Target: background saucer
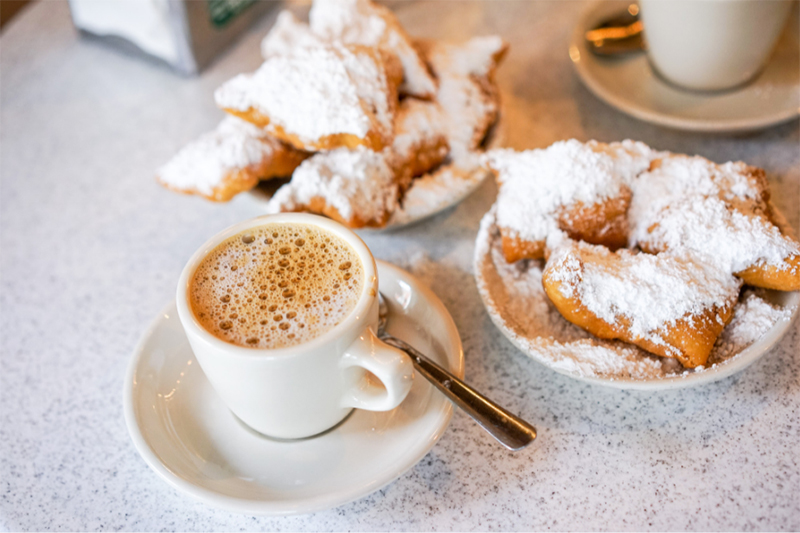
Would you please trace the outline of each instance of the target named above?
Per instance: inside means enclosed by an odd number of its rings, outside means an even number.
[[[222,403],[193,357],[173,302],[156,318],[139,343],[129,367],[124,390],[125,421],[136,448],[150,467],[172,486],[208,504],[241,513],[279,515],[312,512],[334,507],[364,496],[392,482],[424,457],[444,432],[452,415],[452,405],[425,380],[417,376],[409,396],[394,410],[380,413],[357,410],[338,427],[320,436],[293,442],[267,439],[246,428]],[[386,263],[378,262],[380,289],[388,301],[392,313],[388,331],[414,345],[459,376],[463,376],[464,364],[460,339],[454,322],[439,299],[407,272]]]
[[[756,79],[739,89],[717,92],[694,92],[680,89],[668,83],[654,73],[644,52],[635,55],[612,58],[599,57],[589,52],[583,33],[601,20],[625,10],[631,1],[604,1],[591,6],[575,28],[570,44],[569,55],[580,78],[589,90],[605,102],[623,112],[644,121],[676,129],[706,132],[735,132],[761,129],[793,119],[800,114],[800,40],[798,36],[798,8],[796,3],[790,14],[790,19],[766,67]]]

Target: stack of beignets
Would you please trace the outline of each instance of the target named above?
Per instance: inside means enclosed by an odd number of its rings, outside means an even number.
[[[259,179],[292,176],[271,198],[267,211],[304,211],[326,215],[352,227],[382,227],[400,206],[404,195],[416,178],[447,171],[450,176],[468,175],[480,168],[481,144],[499,117],[499,96],[493,73],[508,47],[500,37],[479,37],[460,45],[412,41],[389,10],[368,0],[315,0],[309,15],[309,25],[300,21],[285,10],[260,45],[265,61],[254,73],[238,75],[221,86],[214,95],[218,106],[240,121],[252,126],[247,136],[230,137],[222,127],[191,144],[158,172],[159,182],[171,189],[222,201],[255,186]],[[248,157],[225,157],[222,149],[208,151],[210,137],[231,152],[244,143],[270,143],[272,152],[257,157],[247,148]],[[200,176],[187,161],[202,152],[205,166],[215,167],[214,176]]]
[[[629,141],[608,144],[570,140],[557,143],[546,149],[521,152],[494,149],[483,157],[484,164],[495,174],[499,187],[496,210],[504,257],[509,263],[522,259],[546,259],[541,282],[548,297],[564,318],[598,337],[623,340],[659,356],[675,358],[688,368],[704,366],[718,336],[729,321],[743,284],[784,291],[800,289],[800,245],[775,207],[771,204],[764,171],[741,163],[716,164],[703,158],[658,152],[641,143]]]

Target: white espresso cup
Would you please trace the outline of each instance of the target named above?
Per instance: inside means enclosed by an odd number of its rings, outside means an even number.
[[[196,358],[211,384],[227,406],[239,419],[259,433],[280,439],[296,439],[312,436],[330,429],[341,421],[355,408],[377,411],[391,410],[401,403],[412,387],[413,365],[406,354],[380,341],[375,334],[378,322],[378,279],[375,261],[368,248],[358,236],[337,222],[313,215],[291,213],[263,216],[234,225],[211,238],[193,255],[182,272],[177,290],[178,314]],[[223,341],[202,327],[192,309],[188,292],[193,275],[205,257],[227,239],[259,226],[280,223],[305,225],[319,228],[341,239],[351,246],[362,263],[364,279],[363,289],[352,311],[331,329],[303,343],[275,349],[248,348]]]
[[[785,25],[791,6],[791,0],[639,0],[650,62],[657,72],[674,84],[694,90],[720,90],[732,88],[745,83],[757,75],[766,63]]]

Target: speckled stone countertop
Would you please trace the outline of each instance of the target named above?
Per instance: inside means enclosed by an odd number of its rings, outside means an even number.
[[[496,192],[490,182],[455,209],[406,230],[364,236],[378,258],[411,265],[442,299],[462,332],[468,381],[538,426],[540,436],[533,446],[517,455],[504,451],[459,412],[442,439],[418,465],[380,492],[330,511],[285,518],[248,517],[217,510],[192,500],[161,481],[136,452],[125,428],[121,394],[126,367],[139,336],[173,294],[177,277],[190,254],[212,234],[237,221],[260,214],[258,205],[246,195],[222,206],[165,191],[153,180],[153,171],[186,142],[214,126],[223,114],[213,104],[212,92],[223,80],[259,65],[259,39],[272,24],[275,13],[267,16],[198,79],[181,78],[164,68],[78,37],[64,2],[36,2],[4,29],[1,39],[0,144],[0,262],[2,319],[0,325],[0,530],[634,530],[796,530],[800,528],[800,328],[798,322],[772,352],[740,375],[696,389],[657,393],[622,392],[576,382],[527,359],[496,331],[482,305],[471,274],[471,256],[479,219],[492,203]],[[634,138],[661,149],[700,154],[720,162],[738,158],[766,169],[778,203],[797,228],[800,202],[800,138],[797,121],[746,136],[702,135],[667,130],[631,119],[600,102],[580,84],[566,56],[568,39],[583,5],[577,2],[422,2],[396,5],[400,19],[417,35],[458,39],[481,33],[499,33],[511,43],[511,52],[498,74],[505,100],[506,145],[538,148],[564,138],[611,140]]]

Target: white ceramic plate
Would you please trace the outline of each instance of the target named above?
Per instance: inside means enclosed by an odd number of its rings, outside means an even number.
[[[423,458],[445,431],[453,412],[449,401],[418,375],[408,396],[395,410],[381,413],[357,410],[337,427],[318,437],[296,441],[270,440],[248,429],[224,406],[196,362],[182,328],[173,302],[156,318],[139,343],[129,367],[124,388],[124,404],[127,427],[135,445],[147,464],[170,485],[209,505],[247,514],[285,515],[325,510],[365,496],[392,482]],[[463,349],[454,322],[439,299],[407,272],[386,263],[378,262],[380,290],[387,298],[392,313],[388,330],[424,351],[459,377],[464,375]]]
[[[648,61],[646,53],[612,58],[599,57],[590,52],[584,38],[585,31],[611,15],[624,11],[631,1],[605,1],[592,5],[578,23],[571,39],[569,54],[577,73],[588,89],[605,102],[623,112],[644,121],[676,129],[706,132],[731,132],[757,130],[788,121],[800,115],[800,42],[798,38],[797,7],[791,13],[791,19],[766,67],[754,81],[738,89],[718,92],[694,92],[680,89],[666,82],[654,73]]]
[[[777,321],[757,340],[737,353],[727,354],[723,361],[701,371],[683,371],[676,362],[649,355],[635,347],[618,341],[603,342],[604,349],[614,352],[613,363],[593,364],[591,353],[586,351],[586,343],[600,342],[578,328],[569,324],[556,312],[540,287],[526,295],[516,287],[504,281],[498,270],[497,261],[505,261],[499,252],[493,257],[492,248],[497,246],[499,238],[495,231],[493,207],[482,222],[476,243],[475,272],[477,285],[487,312],[498,329],[525,355],[559,373],[581,381],[613,388],[652,391],[691,387],[723,379],[743,370],[766,354],[787,333],[800,308],[800,292],[765,291],[765,298],[769,303],[785,311],[786,318]],[[531,320],[549,332],[547,337],[531,334]],[[629,373],[637,368],[646,372],[645,377],[632,377]],[[540,277],[534,275],[525,282],[540,283]],[[522,318],[509,307],[525,310]],[[653,369],[660,369],[663,363],[668,364],[658,376]],[[534,291],[542,296],[530,296]]]

